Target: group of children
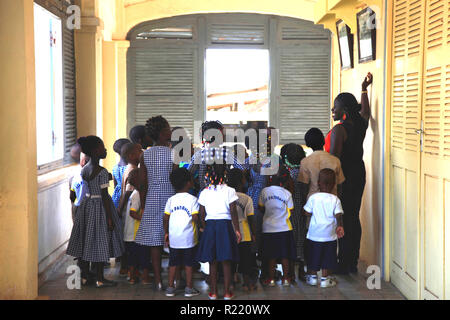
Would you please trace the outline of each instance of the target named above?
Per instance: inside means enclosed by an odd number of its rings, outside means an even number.
[[[181,268],[185,271],[186,282],[185,297],[197,296],[200,292],[193,287],[192,277],[199,263],[209,263],[209,299],[218,299],[217,281],[221,273],[224,283],[224,300],[232,299],[235,276],[239,272],[243,277],[243,287],[246,291],[255,289],[258,273],[263,285],[275,286],[277,280],[276,265],[281,263],[283,272],[280,284],[287,287],[296,281],[294,265],[299,264],[298,277],[310,284],[328,288],[337,284],[331,274],[337,264],[337,239],[343,236],[342,218],[343,210],[338,196],[339,186],[344,180],[338,159],[322,150],[325,142],[322,132],[314,127],[305,135],[305,142],[314,152],[307,158],[301,145],[291,144],[283,146],[280,156],[270,153],[270,129],[267,145],[270,156],[263,160],[258,149],[250,155],[257,161],[239,161],[233,149],[225,147],[211,147],[214,138],[208,136],[207,131],[212,128],[223,132],[223,126],[218,121],[206,122],[202,127],[203,147],[194,153],[191,163],[174,164],[172,148],[177,142],[171,142],[171,129],[167,121],[161,116],[149,119],[145,127],[134,128],[130,134],[131,141],[124,139],[117,140],[113,149],[121,155],[119,163],[113,168],[114,190],[112,200],[107,193],[109,182],[108,172],[99,165],[99,160],[106,158],[106,151],[100,138],[91,136],[78,139],[83,159],[80,176],[73,179],[71,199],[76,207],[72,233],[66,253],[79,259],[83,285],[89,282],[89,262],[94,265],[96,274],[95,283],[97,287],[116,285],[103,277],[103,266],[112,257],[121,259],[121,274],[127,275],[132,285],[141,279],[143,284],[150,284],[149,270],[153,266],[154,286],[162,291],[161,268],[161,255],[163,246],[169,247],[169,278],[166,296],[175,296]],[[267,176],[264,172],[278,156],[279,169]],[[321,269],[323,277],[319,280],[316,275]]]

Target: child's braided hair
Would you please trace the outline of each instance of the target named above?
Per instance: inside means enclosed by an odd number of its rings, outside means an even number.
[[[286,166],[288,170],[299,168],[301,160],[306,156],[304,151],[302,147],[299,145],[294,143],[290,143],[285,145],[281,148],[280,154],[282,161],[282,163]]]
[[[222,184],[226,184],[227,178],[227,171],[226,166],[227,165],[223,164],[213,163],[215,164],[206,165],[205,178],[204,176],[206,186],[209,187],[213,186],[215,187]]]
[[[88,136],[86,137],[80,137],[77,141],[77,143],[81,146],[81,150],[82,152],[90,157],[92,157],[95,149],[101,144],[104,142],[98,137],[96,136]]]
[[[165,128],[169,126],[168,122],[164,117],[160,116],[156,116],[151,118],[147,120],[146,125],[146,129],[147,133],[153,141],[158,141],[160,136],[161,131]]]
[[[276,175],[272,175],[268,177],[268,185],[271,186],[279,186],[283,187],[287,182],[289,180],[290,176],[289,170],[283,165],[281,165],[280,164],[278,173]]]
[[[203,123],[201,127],[201,134],[202,142],[205,143],[212,143],[216,140],[215,139],[214,137],[211,137],[206,134],[208,130],[212,129],[223,130],[223,126],[221,122],[217,121],[207,121]]]

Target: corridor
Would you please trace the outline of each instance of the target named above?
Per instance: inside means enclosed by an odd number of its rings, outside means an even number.
[[[125,278],[118,277],[119,269],[112,260],[111,267],[105,270],[105,277],[119,282],[116,287],[98,289],[94,287],[84,287],[80,290],[75,289],[69,290],[66,283],[69,276],[65,271],[74,261],[67,256],[62,263],[39,288],[39,299],[46,300],[157,300],[208,300],[208,286],[204,280],[204,275],[200,273],[194,273],[194,286],[202,293],[198,296],[193,298],[184,298],[184,290],[177,291],[177,295],[172,298],[165,297],[165,291],[155,291],[151,285],[144,285],[140,283],[133,285],[128,284]],[[235,287],[235,301],[248,300],[367,300],[405,300],[404,296],[393,286],[385,281],[381,281],[381,289],[368,290],[367,285],[367,274],[361,269],[357,275],[353,274],[345,276],[336,276],[338,283],[337,287],[324,289],[319,287],[312,287],[303,282],[299,282],[289,287],[284,287],[279,284],[274,287],[264,287],[258,282],[257,290],[247,293],[242,290],[240,284]],[[163,283],[167,285],[167,272],[168,258],[163,260]],[[219,300],[222,300],[223,286],[219,284]]]
[[[113,260],[105,275],[119,283],[116,288],[68,290],[66,269],[74,262],[66,255],[74,225],[72,183],[75,176],[82,180],[80,154],[76,158],[71,152],[80,137],[95,136],[101,139],[108,154],[96,163],[109,173],[125,163],[120,150],[114,150],[115,141],[131,139],[131,128],[139,128],[145,137],[147,120],[162,116],[172,128],[183,128],[193,141],[192,150],[199,150],[208,145],[201,132],[202,123],[215,119],[223,124],[222,129],[274,128],[277,136],[272,155],[291,143],[297,164],[283,155],[290,174],[300,172],[303,155],[326,151],[342,162],[346,134],[336,138],[337,125],[353,125],[350,115],[364,115],[363,138],[358,140],[358,150],[346,144],[346,151],[357,153],[360,183],[350,233],[356,234],[351,272],[359,261],[359,273],[336,277],[338,284],[335,288],[319,289],[298,282],[290,287],[258,287],[256,293],[244,293],[239,285],[235,288],[236,300],[270,299],[299,300],[446,300],[450,299],[450,58],[450,0],[49,0],[0,0],[0,143],[4,148],[0,154],[0,300],[168,299],[163,293],[141,284],[131,286],[121,277]],[[380,266],[381,290],[367,289],[366,265]],[[323,149],[306,146],[306,132],[317,127],[325,137]],[[198,300],[208,299],[208,288],[201,274],[195,274],[195,285],[201,292]],[[338,101],[341,116],[336,116],[336,99],[343,94],[353,98],[350,103]],[[156,141],[138,141],[144,149],[160,146]],[[167,286],[168,260],[163,259],[163,282]],[[267,187],[257,177],[245,187]],[[108,192],[123,191],[115,186],[111,174]],[[245,142],[233,139],[235,154]],[[312,180],[302,181],[292,174],[294,181],[313,186]],[[356,167],[346,164],[350,180]],[[297,205],[297,217],[302,216],[303,205]],[[162,147],[172,147],[175,141],[169,140]],[[305,244],[298,240],[297,249]],[[180,294],[173,299],[186,299]]]

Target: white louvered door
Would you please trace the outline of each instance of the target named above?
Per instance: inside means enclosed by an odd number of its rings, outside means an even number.
[[[424,132],[421,173],[421,207],[423,243],[422,250],[423,279],[422,292],[422,299],[450,299],[450,263],[446,262],[450,259],[450,18],[450,0],[444,0],[427,0],[424,60],[424,92],[422,114]]]
[[[393,8],[393,61],[391,115],[391,273],[392,282],[410,299],[450,299],[450,264],[445,262],[450,258],[450,92],[450,23],[450,0],[395,0]]]
[[[409,299],[419,299],[420,284],[419,251],[419,202],[420,180],[420,135],[415,131],[420,129],[421,121],[423,42],[424,15],[425,3],[421,1],[415,1],[395,0],[394,4],[393,39],[393,58],[391,116],[391,220],[392,224],[391,233],[391,275],[392,281]]]

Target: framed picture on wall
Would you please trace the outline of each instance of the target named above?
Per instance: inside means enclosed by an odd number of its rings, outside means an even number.
[[[368,7],[357,14],[357,23],[358,45],[359,63],[376,60],[376,14],[373,10]]]
[[[339,48],[341,65],[341,69],[344,70],[353,68],[354,64],[353,62],[354,58],[353,55],[353,44],[354,40],[349,27],[345,23],[343,20],[339,20],[336,24]]]

